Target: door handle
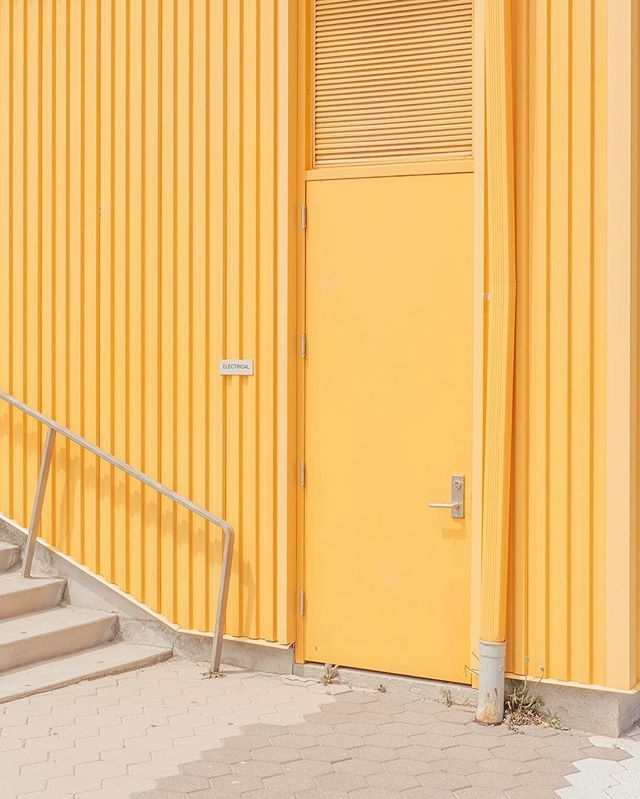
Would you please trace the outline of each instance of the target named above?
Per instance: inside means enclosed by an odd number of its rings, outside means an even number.
[[[451,502],[432,502],[428,503],[428,508],[441,509],[450,509],[452,518],[460,519],[464,517],[464,487],[465,479],[463,475],[453,475],[451,478]]]

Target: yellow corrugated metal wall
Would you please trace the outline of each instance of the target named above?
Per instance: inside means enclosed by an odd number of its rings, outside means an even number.
[[[278,355],[278,297],[284,295],[277,268],[281,199],[278,186],[279,152],[278,16],[283,5],[276,0],[78,0],[30,2],[0,0],[0,297],[0,387],[230,521],[238,531],[226,632],[284,642],[291,638],[287,623],[278,623],[277,599],[282,533],[277,527]],[[211,630],[221,550],[220,536],[183,512],[59,437],[43,521],[43,533],[52,544],[183,626]],[[44,437],[37,425],[0,406],[0,511],[26,525]],[[255,378],[221,378],[217,364],[221,357],[256,358]]]
[[[606,171],[606,0],[573,3],[565,0],[514,3],[517,269],[517,307],[513,483],[509,589],[509,671],[539,675],[542,665],[548,678],[605,684],[605,453]]]
[[[281,163],[295,153],[295,131],[283,115],[282,52],[293,44],[282,39],[282,14],[295,0],[0,0],[0,294],[5,300],[0,320],[0,387],[233,522],[239,532],[226,630],[236,635],[291,641],[290,576],[294,554],[285,524],[286,478],[294,459],[281,416],[295,386],[282,359],[284,310],[293,292],[279,265],[288,242],[281,216],[294,213]],[[514,3],[516,146],[517,308],[514,455],[508,634],[510,671],[589,683],[607,683],[606,423],[607,0],[522,0]],[[59,438],[42,528],[50,542],[182,625],[210,630],[221,548],[218,534]],[[39,426],[0,406],[0,512],[26,525],[43,441]],[[216,362],[224,356],[256,358],[255,378],[220,378]]]

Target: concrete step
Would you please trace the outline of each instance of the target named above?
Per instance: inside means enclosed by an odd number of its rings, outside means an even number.
[[[14,669],[3,673],[0,678],[0,703],[51,690],[85,680],[136,669],[171,658],[171,650],[159,647],[136,645],[123,642],[112,642],[103,645],[34,665]]]
[[[0,541],[0,572],[4,572],[9,570],[20,560],[21,548],[16,545]]]
[[[0,621],[0,672],[94,647],[112,640],[117,630],[117,615],[110,613],[67,606],[29,614]]]
[[[60,604],[63,598],[66,581],[61,578],[38,577],[24,578],[17,572],[11,572],[0,575],[0,620],[48,609]]]

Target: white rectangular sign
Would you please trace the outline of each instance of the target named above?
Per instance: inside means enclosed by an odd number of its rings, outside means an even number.
[[[250,376],[254,374],[254,360],[238,359],[224,359],[220,361],[220,374],[225,375],[241,375]]]

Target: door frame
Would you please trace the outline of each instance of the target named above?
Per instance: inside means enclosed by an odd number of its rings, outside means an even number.
[[[473,341],[472,374],[472,476],[470,488],[473,499],[470,523],[471,537],[470,558],[471,588],[469,667],[475,666],[477,643],[479,639],[481,586],[480,581],[483,501],[484,357],[485,320],[484,195],[484,24],[485,0],[473,0],[473,123],[472,138],[473,156],[466,171],[474,171]],[[311,89],[313,77],[310,55],[311,17],[311,0],[292,0],[297,6],[295,30],[297,45],[296,53],[298,82],[296,95],[297,181],[296,211],[298,220],[296,246],[297,321],[296,398],[296,601],[296,638],[294,646],[295,663],[304,663],[304,623],[302,599],[305,585],[304,565],[305,555],[305,492],[298,475],[305,458],[305,365],[301,345],[306,326],[306,232],[302,226],[302,207],[306,200],[306,184],[315,171],[310,169],[312,120],[311,115]],[[392,165],[322,168],[323,179],[376,175],[411,174],[432,174],[450,171],[461,171],[459,162],[445,160],[398,166]]]

